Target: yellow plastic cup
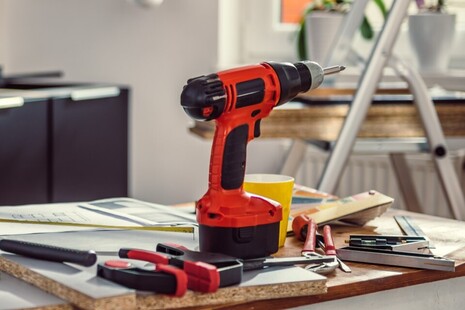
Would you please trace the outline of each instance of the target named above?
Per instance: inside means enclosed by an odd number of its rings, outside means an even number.
[[[282,206],[282,220],[280,221],[279,238],[279,247],[283,247],[286,239],[287,230],[289,219],[290,207],[292,198],[294,183],[294,178],[289,176],[274,174],[246,174],[244,180],[244,190],[247,192],[268,198],[277,202]]]

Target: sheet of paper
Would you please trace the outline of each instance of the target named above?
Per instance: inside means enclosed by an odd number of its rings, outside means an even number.
[[[195,215],[180,211],[177,208],[158,204],[151,203],[129,198],[112,198],[83,203],[79,203],[79,207],[89,210],[134,222],[146,226],[164,224],[175,224],[196,223]]]
[[[78,223],[85,224],[96,223],[134,225],[129,222],[110,218],[99,215],[94,212],[79,208],[77,203],[57,203],[55,204],[40,204],[16,206],[4,206],[0,207],[0,220],[10,220],[18,222],[0,222],[0,235],[15,235],[20,234],[43,233],[73,231],[79,231],[94,230],[99,229],[94,227],[69,226],[59,225],[46,225],[48,223]],[[32,224],[27,224],[28,221],[33,222],[42,223],[45,225]]]
[[[172,207],[149,203],[127,198],[115,198],[91,202],[73,203],[40,204],[16,206],[6,206],[0,207],[0,235],[10,235],[38,233],[96,230],[119,229],[137,229],[137,227],[160,226],[170,226],[174,227],[195,225],[195,215],[180,211]]]
[[[25,221],[49,223],[60,223],[83,224],[122,225],[134,225],[131,222],[117,218],[104,215],[81,208],[75,203],[68,203],[64,204],[51,204],[29,205],[6,207],[0,207],[0,219],[8,219],[20,221]]]
[[[32,224],[22,223],[13,223],[7,222],[9,223],[3,222],[5,223],[0,223],[0,236],[31,234],[53,233],[57,232],[80,231],[89,231],[96,230],[96,228],[84,227],[73,226],[43,225]]]

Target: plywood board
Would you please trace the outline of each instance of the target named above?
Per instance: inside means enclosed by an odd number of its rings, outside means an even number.
[[[262,270],[244,272],[242,284],[236,286],[221,288],[215,293],[201,293],[189,291],[182,297],[178,298],[165,295],[146,292],[136,292],[95,276],[95,267],[79,269],[65,264],[38,260],[10,254],[1,254],[0,259],[0,269],[12,275],[45,291],[60,297],[74,305],[84,309],[115,309],[115,306],[125,309],[161,309],[212,305],[230,302],[244,302],[256,300],[302,296],[326,293],[326,278],[299,267],[290,267],[270,268]]]
[[[216,292],[207,294],[189,291],[181,298],[176,298],[165,295],[134,291],[96,277],[96,266],[84,267],[37,260],[5,253],[0,255],[0,269],[57,296],[81,308],[88,309],[114,309],[115,305],[124,305],[123,309],[155,309],[213,305],[228,302],[245,302],[254,300],[322,294],[326,292],[326,278],[298,267],[278,268],[272,268],[265,270],[245,272],[243,276],[244,281],[238,286],[222,288]],[[197,239],[191,234],[185,234],[161,232],[133,231],[100,231],[88,232],[82,232],[21,235],[8,237],[14,239],[42,243],[46,240],[49,245],[65,247],[84,250],[92,249],[98,252],[116,252],[121,247],[131,247],[149,250],[154,250],[157,243],[164,242],[175,242],[195,250],[197,246]],[[115,258],[115,256],[99,254],[97,259],[101,262]]]

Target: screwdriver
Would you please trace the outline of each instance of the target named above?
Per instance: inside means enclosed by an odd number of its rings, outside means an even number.
[[[292,228],[294,233],[299,240],[306,240],[307,228],[310,222],[310,217],[304,214],[295,217],[292,223]],[[336,258],[339,264],[340,269],[349,274],[351,271],[350,267],[348,266],[341,260],[336,256]],[[334,243],[332,240],[331,233],[328,225],[327,232],[327,238],[334,247]],[[324,244],[318,236],[316,239],[317,243],[321,248]]]

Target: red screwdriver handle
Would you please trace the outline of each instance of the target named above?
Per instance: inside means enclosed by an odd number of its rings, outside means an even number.
[[[307,232],[307,226],[310,220],[310,217],[304,214],[301,214],[293,219],[292,224],[292,228],[294,233],[298,240],[304,241],[306,240]]]
[[[331,232],[331,228],[329,225],[325,225],[323,229],[323,235],[325,246],[325,254],[328,255],[336,255],[336,250],[332,236]]]
[[[317,226],[314,220],[315,219],[310,218],[309,223],[308,221],[307,234],[306,239],[302,250],[301,253],[311,252],[315,252],[316,246],[316,234]]]

